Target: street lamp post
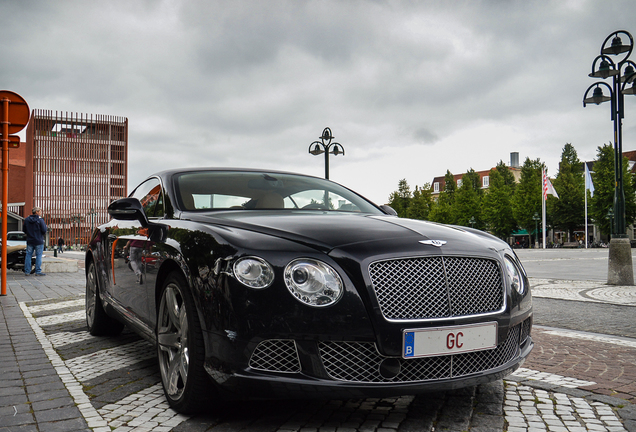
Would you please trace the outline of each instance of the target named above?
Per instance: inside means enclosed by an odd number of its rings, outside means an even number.
[[[310,144],[309,149],[309,153],[316,156],[325,153],[325,179],[329,179],[329,155],[330,153],[336,156],[340,154],[344,156],[345,152],[344,147],[340,144],[336,142],[332,142],[333,138],[330,127],[326,127],[323,131],[320,141],[315,141]]]
[[[612,86],[603,81],[598,81],[591,85],[585,92],[583,102],[584,107],[589,103],[599,104],[607,101],[611,102],[611,116],[614,126],[615,185],[613,234],[610,243],[608,266],[608,285],[634,285],[633,269],[631,255],[631,246],[626,231],[625,206],[622,154],[622,120],[624,116],[624,94],[635,94],[634,81],[636,77],[635,63],[628,59],[634,49],[634,41],[632,36],[628,31],[620,30],[609,35],[601,46],[601,53],[593,60],[591,77],[605,79],[609,77],[613,77]],[[615,63],[610,56],[623,54],[623,58]],[[629,39],[629,45],[623,45],[621,34]],[[603,87],[608,88],[610,96],[604,96]],[[631,88],[626,88],[629,83],[633,83]],[[588,95],[593,88],[592,96]]]
[[[533,220],[535,220],[535,247],[537,250],[539,246],[538,243],[538,222],[541,218],[538,213],[539,212],[535,212],[535,213],[533,216]]]

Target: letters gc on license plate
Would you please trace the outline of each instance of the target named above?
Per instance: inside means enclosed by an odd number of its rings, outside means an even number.
[[[497,345],[497,322],[491,322],[489,323],[475,324],[459,326],[421,329],[411,329],[403,331],[403,357],[408,358],[447,355],[495,348]]]

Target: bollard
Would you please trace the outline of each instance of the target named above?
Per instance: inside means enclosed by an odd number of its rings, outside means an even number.
[[[57,248],[54,247],[54,257],[57,257]]]

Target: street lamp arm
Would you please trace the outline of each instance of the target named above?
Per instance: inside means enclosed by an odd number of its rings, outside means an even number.
[[[336,156],[340,154],[345,155],[345,151],[343,146],[340,144],[336,142],[330,144],[327,148],[330,149],[328,148],[334,147],[329,152],[334,155]]]
[[[620,70],[614,62],[609,56],[601,54],[595,58],[592,64],[592,72],[587,76],[594,78],[600,78],[604,79],[608,77],[620,74]],[[600,59],[600,64],[597,69],[597,64]]]
[[[601,54],[607,54],[614,55],[621,54],[626,52],[627,53],[623,59],[617,63],[620,64],[630,56],[633,50],[634,45],[634,41],[632,35],[628,32],[624,30],[619,30],[612,33],[606,38],[601,46]],[[624,35],[628,37],[630,41],[629,45],[623,45],[621,40],[620,35]],[[611,39],[612,41],[609,47],[606,46]]]
[[[588,103],[593,103],[597,105],[607,101],[611,101],[611,119],[614,120],[616,111],[615,106],[615,102],[614,93],[612,87],[608,84],[602,81],[598,81],[593,84],[585,91],[583,101],[583,105],[585,108]],[[604,95],[602,89],[598,87],[602,85],[607,87],[610,93],[609,97]],[[593,87],[594,91],[592,96],[588,98],[588,94]]]
[[[621,93],[624,95],[628,94],[627,95],[631,94],[632,95],[636,95],[636,72],[634,72],[629,75],[625,75],[624,80],[624,81],[621,86]],[[632,83],[632,87],[628,89],[626,89],[627,84],[630,84],[628,83]]]
[[[309,153],[313,155],[318,155],[323,153],[327,150],[324,144],[318,141],[315,141],[310,144],[309,149]]]

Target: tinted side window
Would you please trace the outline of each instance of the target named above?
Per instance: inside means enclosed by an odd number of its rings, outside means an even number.
[[[138,198],[141,203],[148,218],[155,217],[164,217],[163,193],[162,192],[161,182],[156,178],[152,178],[141,184],[131,195],[131,197]]]

